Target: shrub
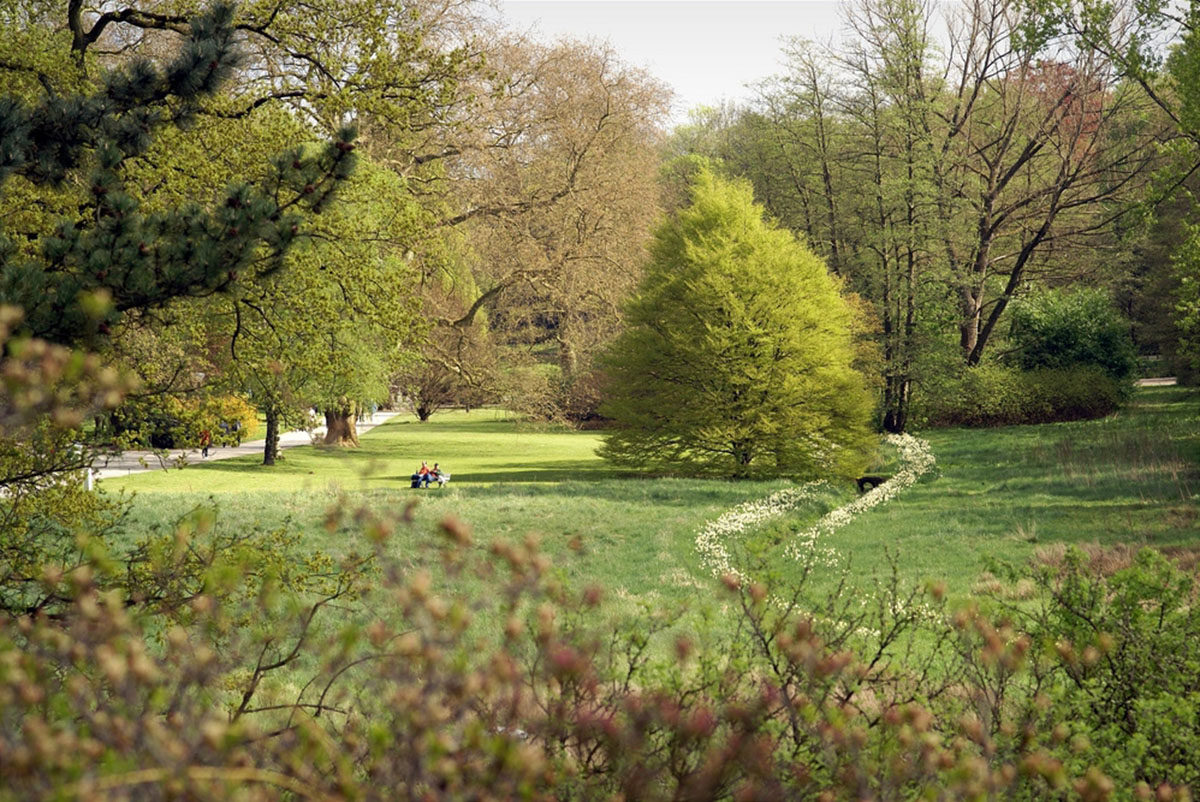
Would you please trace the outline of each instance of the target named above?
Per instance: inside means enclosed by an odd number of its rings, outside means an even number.
[[[1124,386],[1096,367],[1083,367],[1021,371],[999,365],[991,364],[967,369],[959,376],[940,387],[937,396],[922,398],[920,404],[924,419],[933,426],[993,426],[1058,422],[1102,417],[1116,411],[1125,396]]]
[[[236,441],[253,439],[258,429],[257,411],[251,404],[239,396],[227,395],[195,399],[182,399],[172,396],[159,396],[127,402],[112,413],[109,421],[113,434],[132,438],[142,445],[154,448],[184,448],[198,446],[203,431],[209,431],[214,443],[221,445],[231,445]],[[232,431],[234,422],[241,425],[237,436],[225,432]]]
[[[1055,718],[1063,722],[1068,738],[1088,743],[1085,753],[1064,758],[1078,766],[1085,760],[1125,787],[1149,798],[1149,789],[1163,785],[1200,790],[1200,700],[1195,681],[1200,666],[1200,608],[1195,603],[1200,586],[1195,575],[1181,571],[1155,550],[1142,548],[1125,568],[1105,572],[1106,563],[1078,549],[1070,549],[1059,563],[1033,571],[1033,577],[1045,594],[1040,605],[1023,608],[1021,624],[1033,641],[1058,654],[1047,690]]]
[[[1200,633],[1183,593],[1168,596],[1169,627],[1154,626],[1155,609],[1136,611],[1154,596],[1143,591],[1109,606],[1104,587],[1085,574],[1059,577],[1045,615],[992,619],[973,608],[949,616],[937,591],[900,593],[895,579],[871,599],[817,599],[729,580],[724,605],[741,623],[735,632],[698,639],[671,629],[670,613],[615,624],[598,615],[601,590],[566,586],[532,545],[494,543],[483,555],[462,524],[448,519],[441,527],[447,538],[428,563],[443,566],[446,581],[384,561],[365,621],[332,630],[312,625],[338,591],[289,598],[269,591],[239,592],[240,571],[221,572],[222,580],[184,605],[179,626],[163,627],[115,594],[99,592],[90,572],[77,571],[61,580],[74,599],[60,617],[0,615],[0,800],[91,798],[198,799],[689,799],[1106,799],[1118,788],[1102,769],[1119,770],[1125,797],[1152,783],[1160,799],[1185,799],[1162,781],[1181,784],[1187,775],[1174,769],[1122,771],[1119,761],[1141,743],[1168,744],[1174,731],[1167,727],[1125,744],[1104,740],[1106,752],[1087,747],[1088,698],[1075,695],[1080,668],[1090,664],[1101,684],[1082,690],[1106,702],[1102,657],[1140,637],[1134,661]],[[1190,651],[1157,667],[1151,696],[1119,677],[1154,721],[1167,722],[1160,690],[1182,689]],[[1137,626],[1113,631],[1113,642],[1079,629],[1085,613],[1118,611],[1094,620],[1117,624],[1134,614]],[[398,521],[354,510],[385,559],[386,534]],[[487,580],[488,594],[474,599],[453,593],[468,572]],[[483,613],[503,623],[498,633],[479,633],[471,621]],[[1184,715],[1192,697],[1181,695],[1172,715]],[[665,638],[672,648],[659,654],[650,644]],[[1162,576],[1138,579],[1150,590]]]
[[[1014,304],[1012,339],[1016,348],[1015,362],[1024,370],[1053,369],[1069,369],[1080,366],[1096,367],[1117,382],[1128,382],[1137,370],[1137,358],[1128,323],[1102,290],[1082,288],[1069,291],[1049,290]]]

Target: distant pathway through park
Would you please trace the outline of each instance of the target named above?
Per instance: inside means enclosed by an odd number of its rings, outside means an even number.
[[[101,479],[155,470],[167,470],[178,467],[243,456],[255,455],[262,456],[266,442],[264,438],[244,442],[237,446],[210,446],[208,458],[201,457],[200,448],[170,449],[160,460],[160,453],[152,451],[127,451],[115,456],[101,457],[93,466],[93,478]],[[324,436],[325,426],[319,426],[311,432],[300,430],[286,432],[279,436],[279,449],[313,444],[314,437]],[[357,431],[360,435],[402,413],[394,411],[378,411],[371,416],[365,417],[357,423]]]

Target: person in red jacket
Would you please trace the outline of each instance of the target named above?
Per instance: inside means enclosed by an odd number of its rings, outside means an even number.
[[[422,461],[421,466],[417,474],[421,487],[427,488],[434,477],[426,461]]]

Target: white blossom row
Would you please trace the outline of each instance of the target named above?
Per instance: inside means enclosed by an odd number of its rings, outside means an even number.
[[[809,529],[798,535],[785,552],[791,557],[803,561],[809,561],[822,552],[816,549],[817,540],[847,525],[863,512],[890,501],[917,482],[920,477],[932,470],[936,462],[927,442],[908,434],[886,435],[884,441],[898,449],[900,467],[888,480],[876,486],[850,503],[834,510],[824,516]]]
[[[886,436],[885,441],[896,448],[899,454],[900,467],[892,477],[852,502],[825,515],[812,527],[799,535],[787,548],[787,556],[814,564],[833,565],[838,557],[832,549],[817,547],[817,540],[849,523],[861,513],[896,497],[934,467],[936,461],[926,441],[905,434]],[[729,539],[782,514],[814,498],[818,490],[827,485],[826,481],[820,480],[779,491],[759,500],[743,503],[703,526],[695,540],[702,564],[716,576],[730,576],[746,582],[747,577],[735,567],[727,546]]]

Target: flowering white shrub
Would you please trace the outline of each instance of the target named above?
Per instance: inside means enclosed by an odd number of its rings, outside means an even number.
[[[837,555],[832,549],[818,548],[817,541],[822,537],[849,523],[862,512],[893,499],[933,468],[936,462],[927,442],[906,434],[886,436],[885,441],[899,451],[900,467],[889,480],[877,486],[854,501],[825,515],[812,527],[799,535],[785,552],[788,556],[812,564],[833,565]],[[704,566],[716,576],[730,576],[746,582],[747,577],[734,566],[726,545],[729,539],[782,514],[815,497],[817,491],[828,484],[823,481],[814,481],[801,486],[778,491],[763,499],[743,503],[703,526],[696,538],[696,546]]]
[[[817,490],[826,485],[825,481],[814,481],[795,488],[784,489],[761,499],[743,503],[703,526],[696,539],[696,546],[701,556],[703,565],[711,570],[715,576],[729,575],[745,580],[744,576],[734,567],[725,543],[728,538],[742,534],[748,529],[780,515],[813,498]]]
[[[786,551],[788,556],[803,561],[811,561],[819,552],[816,548],[816,540],[848,524],[863,512],[890,501],[917,482],[920,477],[932,470],[936,462],[927,442],[907,434],[885,436],[885,442],[895,447],[899,453],[900,468],[886,481],[876,486],[850,503],[828,513],[809,529],[799,535]]]

